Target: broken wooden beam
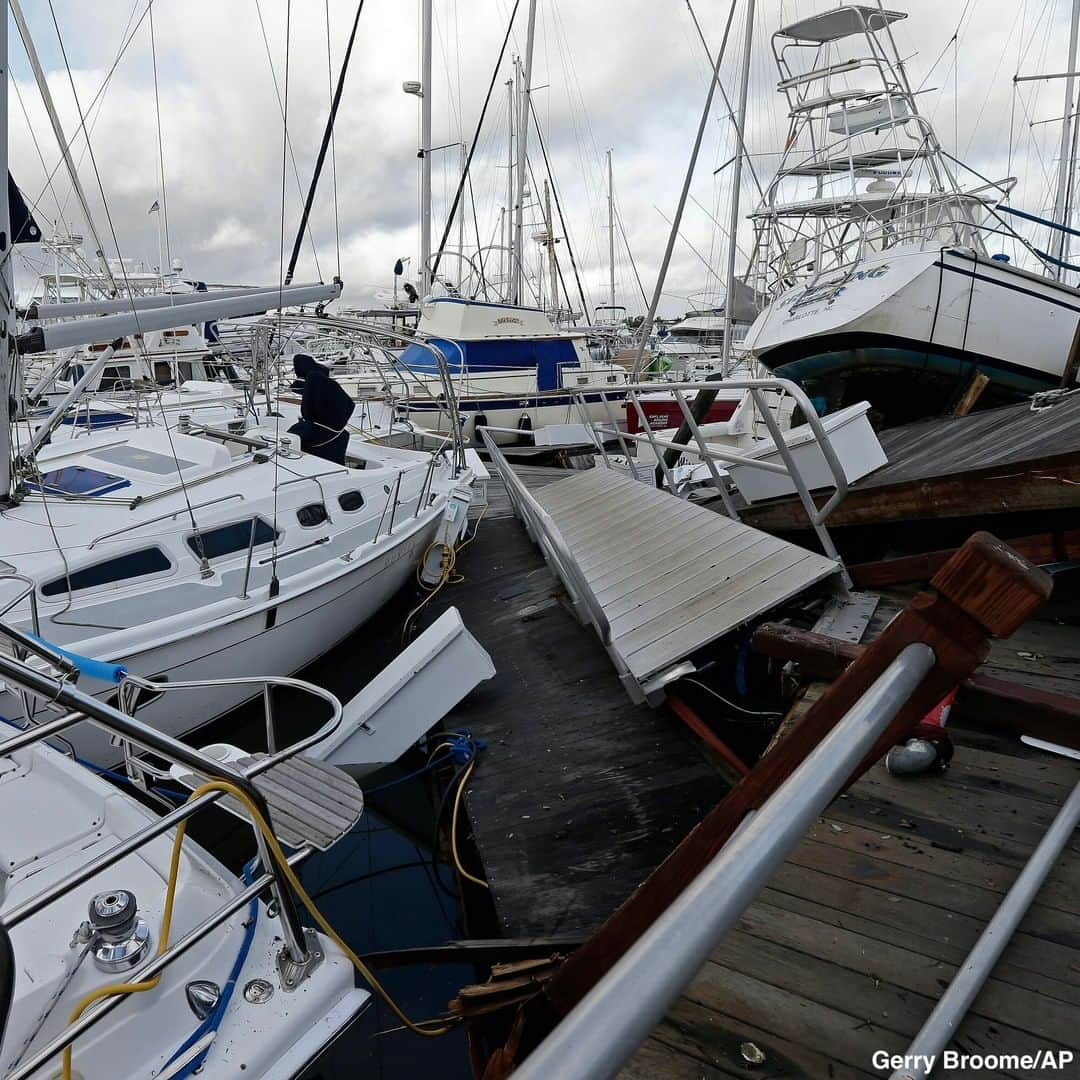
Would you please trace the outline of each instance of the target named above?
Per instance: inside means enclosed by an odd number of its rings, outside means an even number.
[[[958,695],[953,707],[955,715],[979,726],[1037,737],[1080,750],[1080,699],[975,672],[959,684]],[[815,679],[834,679],[862,654],[866,646],[842,641],[787,625],[766,623],[756,629],[751,641],[752,650],[772,658],[799,663],[802,674]]]
[[[935,665],[900,710],[858,772],[903,738],[940,699],[988,656],[988,638],[1008,636],[1045,601],[1051,591],[1051,579],[987,533],[977,533],[935,574],[930,591],[920,593],[846,669],[785,737],[705,817],[650,876],[555,974],[544,991],[549,1010],[539,1026],[569,1012],[703,869],[730,838],[748,813],[762,806],[859,699],[907,645],[922,641],[934,651]]]
[[[928,581],[933,575],[955,552],[956,548],[945,549],[851,565],[848,569],[854,586],[858,588],[882,588],[899,584]],[[1007,540],[1010,547],[1032,563],[1043,564],[1080,560],[1080,529],[1051,531]]]
[[[872,525],[892,522],[976,517],[1023,512],[1058,510],[1080,507],[1080,453],[1067,453],[1016,464],[1006,464],[970,471],[885,484],[855,485],[828,518],[829,529],[850,525]],[[746,523],[769,532],[799,531],[810,528],[801,501],[790,498],[769,503],[762,503],[740,509],[740,518]],[[821,506],[827,500],[818,494],[814,501]]]

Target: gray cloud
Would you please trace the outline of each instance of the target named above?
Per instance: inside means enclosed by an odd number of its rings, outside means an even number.
[[[613,146],[620,217],[647,290],[652,286],[679,188],[708,83],[708,64],[683,0],[539,0],[534,97],[591,302],[605,299],[607,250],[604,151]],[[170,251],[183,259],[186,271],[212,281],[276,281],[282,240],[282,122],[254,0],[189,0],[154,7]],[[895,29],[914,83],[935,89],[919,97],[944,143],[994,180],[1012,174],[1019,179],[1012,203],[1038,212],[1050,207],[1058,125],[1028,123],[1061,115],[1061,82],[1012,85],[1014,71],[1063,70],[1066,16],[1020,25],[1024,6],[1005,0],[966,5],[957,1],[893,0],[912,15]],[[368,0],[339,117],[336,141],[337,207],[346,298],[363,303],[391,284],[390,269],[398,256],[417,256],[417,106],[401,89],[402,80],[419,77],[416,6]],[[148,22],[143,21],[92,119],[91,141],[119,247],[127,255],[157,263],[155,220],[146,211],[159,195],[155,101]],[[435,144],[471,137],[509,13],[508,0],[436,0]],[[683,310],[690,294],[717,293],[725,242],[712,217],[726,223],[730,174],[711,175],[734,152],[732,129],[718,101],[709,128],[669,282],[668,312]],[[289,55],[289,130],[302,186],[309,178],[329,102],[324,0],[293,0]],[[78,95],[85,107],[100,86],[132,16],[141,14],[146,0],[53,0]],[[787,131],[768,40],[780,23],[832,6],[831,2],[760,0],[752,72],[747,142],[760,174],[768,176]],[[505,199],[505,79],[502,72],[472,171],[479,232],[487,243]],[[46,230],[58,216],[57,198],[74,230],[85,231],[61,171],[48,190],[33,138],[16,100],[10,110],[12,169],[26,193],[37,200]],[[47,4],[32,1],[25,6],[67,131],[76,129],[76,111]],[[13,29],[12,68],[42,155],[50,168],[58,154]],[[323,277],[333,275],[337,262],[332,177],[327,167],[311,224]],[[284,89],[286,0],[259,0],[280,89]],[[458,156],[452,149],[434,157],[437,237],[457,176]],[[354,10],[351,0],[329,0],[335,74]],[[77,140],[81,174],[111,254],[116,254],[89,157]],[[619,237],[618,298],[634,311],[643,304]],[[695,3],[711,46],[720,42],[728,5]],[[287,164],[284,243],[290,247],[302,196]],[[743,18],[740,7],[724,67],[724,83],[733,93]],[[310,245],[305,245],[298,277],[315,275]],[[524,48],[524,0],[513,44]],[[32,248],[19,273],[24,286],[36,255]],[[742,205],[751,206],[756,196],[747,176]],[[534,140],[532,160],[538,180],[544,171]]]

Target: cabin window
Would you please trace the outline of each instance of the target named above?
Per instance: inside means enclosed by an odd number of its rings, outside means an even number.
[[[158,360],[154,362],[154,373],[155,381],[160,385],[167,385],[173,382],[173,376],[171,364],[167,361]]]
[[[577,376],[577,385],[582,386],[587,385],[589,381],[589,376]]]
[[[194,533],[186,539],[187,544],[196,557],[211,559],[220,558],[238,551],[246,551],[251,541],[252,522],[255,522],[255,539],[254,543],[256,547],[273,542],[277,534],[271,525],[261,518],[253,518]]]
[[[192,376],[192,364],[189,362],[179,362],[176,364],[178,381],[183,382],[191,380]]]
[[[328,521],[328,514],[323,503],[313,503],[300,508],[297,512],[297,518],[300,525],[306,528],[314,527]]]
[[[351,490],[339,494],[338,501],[342,511],[353,512],[360,509],[364,506],[364,498],[362,493],[357,490]]]
[[[129,389],[131,385],[131,368],[127,365],[121,366],[107,366],[102,369],[99,391],[105,392]]]
[[[121,583],[137,578],[169,570],[172,564],[161,548],[152,547],[112,558],[71,572],[69,577],[60,577],[41,586],[42,596],[52,596],[67,593],[70,584],[71,592],[103,585]]]

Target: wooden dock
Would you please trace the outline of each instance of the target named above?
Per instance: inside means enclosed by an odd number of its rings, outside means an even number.
[[[889,463],[852,484],[846,498],[828,518],[829,528],[1009,515],[1059,513],[1080,508],[1080,394],[1073,393],[1047,408],[1035,410],[1027,402],[974,413],[968,416],[929,419],[880,432],[879,438]],[[742,519],[765,530],[804,530],[807,526],[805,513],[797,497],[787,497],[740,508]]]
[[[1080,774],[1076,762],[1028,749],[1013,738],[957,726],[955,762],[941,775],[894,778],[879,764],[833,805],[786,862],[622,1075],[634,1078],[793,1076],[840,1078],[888,1075],[873,1067],[874,1051],[902,1052],[927,1016]],[[573,619],[560,590],[517,520],[492,515],[457,564],[471,584],[438,600],[458,605],[470,629],[491,653],[499,675],[469,698],[467,721],[487,745],[466,796],[468,815],[502,930],[507,937],[577,937],[601,923],[725,791],[725,785],[681,727],[664,713],[630,705],[596,636]],[[1080,1007],[1080,838],[1073,839],[961,1028],[954,1045],[973,1053],[1025,1053],[1048,1048],[1077,1049]],[[1071,694],[1080,686],[1080,637],[1072,628],[1079,605],[1066,595],[1009,641],[997,643],[987,671]],[[874,624],[879,626],[905,599],[900,590],[884,598]],[[993,1075],[1036,1075],[1010,1069]]]
[[[904,1052],[1080,774],[1075,763],[1030,750],[1015,741],[965,730],[955,732],[958,755],[942,776],[895,778],[879,765],[834,804],[787,861],[622,1075],[629,1077],[801,1076],[838,1078],[883,1076],[872,1067],[874,1051]],[[1028,1053],[1041,1048],[1077,1049],[1080,1005],[1080,839],[1072,840],[952,1044],[971,1053]],[[742,1044],[751,1043],[766,1056],[763,1065],[749,1066]],[[983,1075],[1035,1075],[1011,1070]]]
[[[427,620],[452,603],[495,662],[496,676],[469,696],[462,719],[486,745],[464,801],[501,927],[508,937],[580,935],[592,930],[665,856],[727,788],[678,721],[646,707],[632,705],[596,635],[574,618],[558,585],[517,519],[482,520],[475,541],[462,552],[457,568],[466,577],[468,588],[443,590]]]

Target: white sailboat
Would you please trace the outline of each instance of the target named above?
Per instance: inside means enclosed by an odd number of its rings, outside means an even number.
[[[0,669],[8,686],[39,700],[48,713],[47,723],[25,732],[0,724],[0,840],[6,853],[0,904],[0,1071],[11,1080],[35,1075],[119,1078],[209,1076],[292,1077],[318,1057],[370,1002],[370,993],[355,986],[353,962],[335,939],[302,927],[286,878],[286,868],[343,836],[362,814],[363,796],[348,775],[300,753],[341,722],[341,707],[325,691],[295,683],[334,707],[330,722],[310,740],[229,764],[192,749],[74,688],[70,672],[38,662],[33,668],[3,654]],[[164,816],[47,745],[89,726],[200,778],[195,796],[178,808],[160,795],[168,810]],[[183,823],[227,793],[243,801],[232,806],[258,832],[257,853],[243,880],[184,834]],[[265,782],[292,776],[293,802],[289,816]],[[133,782],[149,791],[154,778],[131,769]],[[320,785],[317,804],[296,778]],[[276,911],[259,898],[269,887]],[[282,842],[294,850],[288,859],[279,858]],[[274,833],[277,817],[286,822],[286,831]],[[264,833],[255,821],[256,810],[268,826]]]
[[[448,553],[464,529],[472,479],[457,434],[430,454],[354,441],[336,462],[304,451],[285,418],[245,416],[221,429],[187,419],[178,425],[93,429],[83,438],[47,441],[53,426],[127,341],[138,352],[149,334],[296,305],[325,303],[337,298],[342,286],[337,282],[182,296],[155,295],[116,297],[64,306],[74,318],[39,323],[17,340],[20,358],[108,342],[31,436],[25,424],[11,425],[8,394],[0,402],[0,600],[7,621],[105,671],[94,692],[108,698],[122,672],[172,681],[219,679],[239,671],[288,676],[320,656],[362,624],[419,569],[436,583],[451,563]],[[247,685],[226,681],[182,700],[165,695],[145,706],[144,716],[169,735],[183,735],[234,707],[254,692]],[[0,294],[0,385],[9,385],[12,340],[11,261],[7,259]],[[0,715],[24,725],[37,719],[41,706],[8,686],[0,692]],[[105,765],[117,761],[118,750],[94,728],[85,730],[74,743],[78,755]],[[0,174],[7,164],[6,130],[0,130]],[[6,187],[0,184],[0,222],[8,217]]]

